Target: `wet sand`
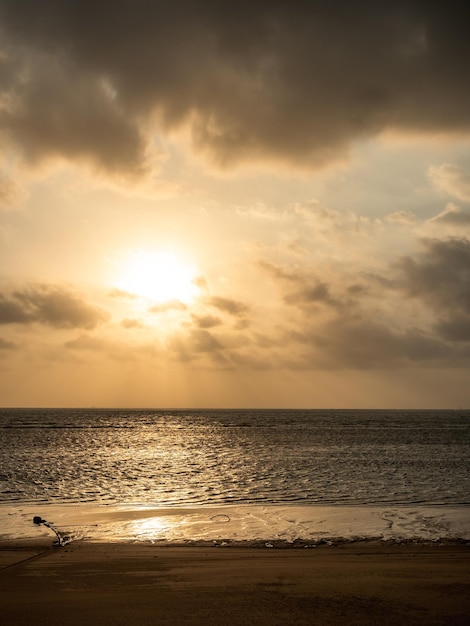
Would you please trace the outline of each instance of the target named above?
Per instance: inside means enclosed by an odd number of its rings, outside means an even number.
[[[88,542],[76,542],[61,548],[50,548],[50,542],[17,545],[6,543],[0,547],[0,613],[3,624],[28,625],[147,625],[154,624],[189,625],[338,624],[423,625],[470,624],[470,546],[466,544],[398,544],[373,542],[304,548],[215,547],[211,545],[195,547],[166,547],[147,544],[99,544]]]

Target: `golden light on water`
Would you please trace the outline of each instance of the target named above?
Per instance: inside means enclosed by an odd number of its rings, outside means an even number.
[[[136,520],[131,523],[130,536],[135,536],[141,539],[156,540],[167,539],[172,536],[172,531],[178,526],[178,522],[167,517],[166,518],[155,516],[153,516],[148,518]]]

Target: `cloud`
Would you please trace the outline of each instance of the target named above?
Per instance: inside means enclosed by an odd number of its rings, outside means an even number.
[[[385,368],[395,367],[418,362],[438,362],[439,359],[446,358],[452,353],[451,349],[442,341],[415,328],[401,332],[388,326],[382,322],[371,319],[355,319],[340,317],[324,324],[319,328],[299,337],[308,347],[305,358],[299,362],[302,367],[358,369]]]
[[[276,281],[280,281],[290,283],[298,281],[298,276],[295,268],[291,269],[264,260],[260,260],[259,263],[260,268],[264,270]]]
[[[9,350],[14,349],[18,346],[16,344],[10,341],[4,339],[0,337],[0,350]]]
[[[5,139],[19,148],[25,161],[33,165],[48,160],[59,157],[91,163],[98,169],[126,176],[142,174],[145,168],[145,143],[138,128],[131,118],[126,117],[115,101],[108,95],[101,79],[77,69],[66,59],[40,53],[25,59],[23,71],[7,87],[11,95],[0,110],[0,133]],[[69,82],[73,76],[73,85]]]
[[[470,173],[464,171],[463,168],[455,164],[445,163],[439,166],[431,166],[428,170],[428,175],[433,184],[439,189],[465,202],[470,202]]]
[[[401,224],[408,225],[416,224],[417,220],[416,216],[412,212],[406,211],[398,211],[384,217],[384,221],[394,224],[395,223]]]
[[[459,342],[463,341],[470,342],[470,315],[466,316],[458,313],[457,314],[448,318],[448,319],[439,321],[435,327],[438,334],[445,339],[455,342]]]
[[[221,311],[229,314],[235,317],[243,317],[248,311],[248,306],[241,301],[229,298],[217,296],[208,298],[208,304]]]
[[[404,257],[397,263],[402,273],[402,287],[407,296],[422,299],[439,313],[456,311],[470,314],[470,240],[453,238],[445,240],[429,239],[422,242],[425,251],[415,257]]]
[[[162,313],[167,312],[171,310],[178,310],[182,311],[187,309],[187,306],[179,300],[175,299],[170,301],[169,301],[153,306],[149,308],[149,312],[154,313]]]
[[[106,321],[109,317],[104,311],[87,303],[78,295],[60,287],[49,285],[36,285],[22,290],[18,290],[5,294],[0,294],[0,324],[26,324],[39,323],[58,328],[92,328]]]
[[[330,293],[330,288],[328,284],[324,282],[316,281],[315,283],[302,285],[300,289],[287,293],[284,297],[285,302],[289,304],[303,305],[320,304],[334,305],[336,304]]]
[[[145,327],[143,323],[139,320],[137,319],[126,318],[121,321],[121,326],[124,328],[128,329],[139,328],[143,328]]]
[[[470,126],[470,92],[464,60],[470,56],[470,46],[466,25],[466,8],[462,3],[358,2],[352,7],[346,2],[329,3],[239,2],[229,7],[217,2],[123,0],[110,7],[108,3],[19,0],[2,0],[1,15],[4,33],[0,78],[0,128],[30,161],[57,155],[67,158],[88,160],[108,171],[139,172],[145,167],[145,137],[188,127],[194,146],[224,167],[252,159],[281,159],[317,167],[344,157],[353,141],[391,129],[418,131],[468,131]]]
[[[175,335],[168,341],[168,347],[174,359],[181,361],[191,361],[204,357],[208,357],[210,362],[212,361],[218,364],[225,364],[226,360],[222,353],[223,349],[222,345],[215,335],[206,329],[197,328],[189,330],[186,334]]]
[[[380,274],[362,271],[362,260],[345,257],[343,263],[328,267],[307,259],[303,265],[289,266],[263,260],[258,264],[272,279],[280,293],[280,304],[272,317],[280,321],[278,325],[264,330],[274,346],[280,343],[285,347],[280,351],[276,348],[276,357],[271,357],[271,363],[288,363],[291,368],[309,369],[338,368],[361,369],[418,366],[431,367],[467,362],[470,355],[467,344],[470,339],[470,241],[464,238],[422,239],[419,249],[413,248],[411,254],[393,259],[388,263],[382,263]],[[263,346],[263,352],[269,352],[269,343]]]
[[[320,279],[307,269],[303,268],[294,268],[290,269],[265,261],[260,261],[259,266],[268,273],[281,288],[283,300],[286,304],[298,306],[305,306],[322,304],[334,307],[340,306],[340,302],[331,295],[331,286],[325,281]]]
[[[193,315],[193,320],[198,327],[204,329],[212,328],[221,324],[220,318],[215,316],[209,315],[204,315],[200,316],[196,315]]]
[[[124,290],[116,288],[114,288],[108,292],[108,296],[112,298],[137,299],[136,295]]]
[[[212,353],[221,350],[221,344],[213,334],[206,330],[202,329],[198,329],[190,331],[190,339],[192,350],[199,353]]]
[[[0,211],[2,210],[15,208],[26,196],[25,192],[7,175],[0,172]]]
[[[470,239],[451,238],[446,240],[428,239],[422,241],[423,250],[414,257],[404,257],[398,261],[397,266],[401,274],[396,283],[397,287],[407,299],[420,301],[426,309],[434,314],[432,328],[438,339],[443,339],[447,342],[457,343],[470,341]]]
[[[108,351],[110,347],[115,346],[114,342],[110,342],[109,340],[88,335],[80,335],[78,338],[65,342],[64,346],[69,349],[81,351],[102,352]]]
[[[229,292],[223,296],[207,296],[188,308],[184,318],[161,335],[161,346],[155,342],[149,321],[145,327],[152,341],[145,342],[145,333],[139,333],[143,343],[127,341],[135,334],[124,329],[140,328],[141,322],[133,318],[119,319],[115,326],[109,324],[93,333],[82,334],[65,345],[71,357],[82,358],[151,361],[152,365],[163,366],[167,361],[187,363],[194,367],[219,369],[352,370],[462,366],[470,358],[470,240],[463,238],[425,239],[409,254],[382,265],[380,274],[362,272],[353,257],[328,268],[308,257],[293,267],[265,259],[258,264],[275,286],[263,285],[263,299],[249,310],[249,325],[245,323],[248,310],[246,303]],[[3,294],[0,300],[0,321],[4,324],[31,324],[35,322],[61,328],[91,329],[105,321],[106,316],[73,292],[53,286],[36,286]]]
[[[470,213],[463,212],[461,208],[452,203],[448,203],[445,208],[445,210],[430,220],[429,219],[430,223],[443,224],[453,226],[458,226],[465,227],[470,226]]]

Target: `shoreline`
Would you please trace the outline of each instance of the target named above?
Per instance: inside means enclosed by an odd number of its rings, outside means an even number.
[[[297,539],[293,541],[287,541],[280,539],[256,540],[245,539],[240,541],[228,540],[198,540],[188,539],[183,541],[147,540],[139,541],[131,540],[105,541],[95,541],[91,539],[75,539],[67,540],[60,544],[51,536],[45,536],[40,538],[18,539],[0,539],[0,552],[10,552],[56,550],[60,552],[78,546],[108,546],[112,549],[121,546],[139,546],[165,550],[182,550],[186,549],[203,550],[214,548],[228,550],[258,550],[291,551],[324,549],[373,548],[378,550],[392,548],[456,548],[469,549],[470,556],[470,539],[452,538],[430,539],[384,539],[380,537],[361,537],[348,539],[341,537],[311,541],[304,539]]]
[[[55,539],[54,533],[61,537],[67,537],[72,541],[85,540],[97,543],[116,542],[134,542],[177,545],[189,545],[227,542],[234,545],[263,544],[269,542],[277,544],[310,544],[350,542],[377,540],[397,542],[420,541],[470,541],[470,506],[371,506],[273,505],[269,504],[178,507],[158,507],[147,504],[135,504],[107,505],[95,503],[53,503],[16,503],[12,505],[0,504],[0,541],[38,541]],[[49,525],[33,523],[38,518]]]
[[[467,543],[402,543],[366,541],[333,545],[322,544],[313,549],[280,548],[202,545],[197,547],[152,545],[148,543],[112,543],[74,542],[60,548],[52,548],[42,542],[28,545],[0,544],[0,611],[6,622],[24,626],[34,623],[60,623],[72,626],[83,624],[84,618],[92,625],[131,624],[139,626],[150,623],[200,625],[225,624],[232,626],[247,624],[345,624],[418,625],[467,624],[470,616],[470,551]]]

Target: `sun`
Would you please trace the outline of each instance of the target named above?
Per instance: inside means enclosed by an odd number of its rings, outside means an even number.
[[[118,276],[115,282],[116,287],[129,293],[156,303],[164,303],[170,301],[177,300],[185,304],[190,304],[198,295],[199,289],[195,283],[197,272],[196,267],[181,258],[167,252],[152,252],[139,250],[129,254],[125,260],[119,264]]]

